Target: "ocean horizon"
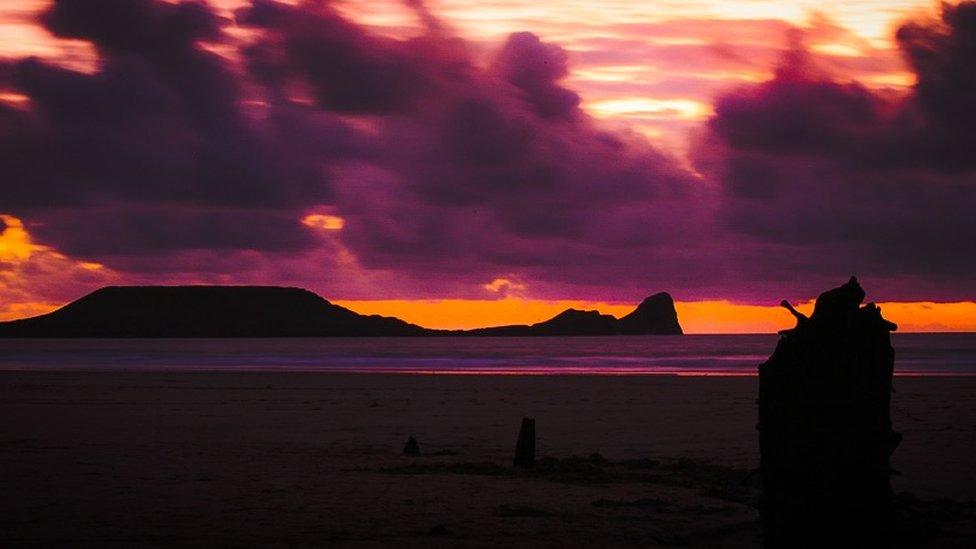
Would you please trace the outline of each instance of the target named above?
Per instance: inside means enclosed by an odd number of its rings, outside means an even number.
[[[683,335],[679,336],[529,337],[409,337],[228,339],[0,339],[0,370],[219,371],[255,371],[477,375],[639,375],[740,376],[757,375],[757,367],[771,355],[779,338],[778,334]],[[891,335],[895,353],[895,375],[913,376],[976,375],[976,333],[911,333]]]

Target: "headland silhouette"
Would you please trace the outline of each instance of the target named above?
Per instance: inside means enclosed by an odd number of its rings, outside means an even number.
[[[465,330],[437,330],[425,328],[396,318],[376,315],[363,315],[334,304],[312,292],[299,288],[264,286],[114,286],[100,289],[48,314],[30,318],[0,323],[0,337],[55,338],[225,338],[316,337],[523,336],[569,336],[682,334],[671,295],[659,293],[647,298],[631,313],[619,319],[593,311],[567,310],[549,320],[531,325],[518,325]]]

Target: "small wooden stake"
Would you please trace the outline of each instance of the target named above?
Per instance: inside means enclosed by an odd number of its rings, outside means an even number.
[[[534,464],[536,436],[535,429],[535,420],[532,418],[523,418],[517,441],[514,463],[514,467],[519,468],[532,468]]]
[[[420,454],[420,450],[419,445],[416,439],[412,436],[410,436],[407,441],[403,450],[403,455],[411,455],[415,456]]]

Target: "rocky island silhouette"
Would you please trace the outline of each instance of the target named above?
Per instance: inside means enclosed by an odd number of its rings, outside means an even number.
[[[332,303],[312,292],[301,288],[262,286],[119,286],[102,288],[53,312],[36,317],[0,323],[0,337],[51,338],[232,338],[283,337],[489,336],[569,336],[682,334],[671,295],[659,293],[647,298],[631,313],[619,319],[593,311],[567,310],[551,319],[531,325],[504,326],[471,330],[435,330],[408,323],[397,318],[360,314]]]

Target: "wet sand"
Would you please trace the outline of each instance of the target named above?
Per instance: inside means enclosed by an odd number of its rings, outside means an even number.
[[[756,378],[352,375],[301,373],[0,372],[0,545],[102,546],[109,545],[306,545],[454,547],[680,545],[700,547],[754,547],[760,542],[753,470],[757,467]],[[896,491],[908,491],[923,499],[976,500],[976,377],[896,378],[892,420],[905,439],[894,458]],[[533,473],[518,473],[509,468],[521,417],[537,418],[538,456],[554,456]],[[973,516],[966,511],[930,547],[973,547]],[[400,455],[405,440],[413,434],[425,455],[416,458]]]

